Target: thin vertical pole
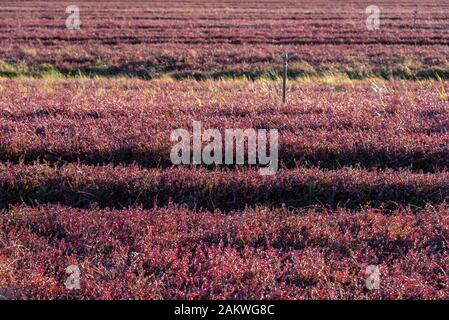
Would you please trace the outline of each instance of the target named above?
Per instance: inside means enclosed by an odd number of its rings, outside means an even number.
[[[416,20],[418,12],[418,11],[416,8],[413,13],[413,27],[416,28]]]
[[[283,77],[283,103],[286,103],[286,95],[287,81],[287,77],[288,59],[288,54],[285,54],[282,56],[284,60]]]

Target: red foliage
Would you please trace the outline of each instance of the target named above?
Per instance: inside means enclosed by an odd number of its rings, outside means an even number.
[[[325,84],[291,84],[288,105],[280,107],[273,86],[265,83],[215,82],[148,82],[132,80],[119,82],[72,81],[50,82],[44,86],[38,81],[2,81],[5,90],[0,91],[0,161],[29,162],[39,159],[51,162],[78,161],[88,164],[108,163],[121,164],[135,162],[145,167],[171,166],[169,153],[173,144],[170,140],[170,133],[176,128],[191,128],[193,120],[201,121],[203,128],[266,128],[279,130],[280,164],[290,168],[297,166],[317,166],[327,168],[338,168],[345,166],[406,168],[435,172],[449,167],[449,110],[443,94],[444,83],[387,82],[385,91],[377,94],[369,83],[323,85]]]
[[[445,68],[449,54],[446,1],[420,1],[416,20],[413,13],[417,7],[414,3],[378,1],[382,18],[381,29],[374,32],[367,29],[365,22],[368,16],[364,10],[371,2],[334,1],[331,7],[327,1],[285,1],[281,4],[263,1],[232,1],[227,4],[209,0],[166,2],[121,1],[113,4],[81,0],[77,2],[81,17],[81,29],[74,31],[65,29],[65,3],[54,1],[41,2],[33,1],[11,1],[2,6],[4,10],[0,24],[0,58],[15,65],[24,65],[35,71],[45,69],[44,63],[51,64],[63,73],[75,75],[79,71],[96,75],[132,75],[146,78],[168,73],[180,77],[214,77],[247,75],[256,77],[262,74],[276,73],[280,63],[279,58],[283,52],[292,52],[292,75],[328,72],[342,72],[354,77],[366,76],[370,74],[386,77],[397,76],[401,77],[426,76],[426,72],[437,66]]]
[[[80,0],[81,30],[65,29],[65,4],[55,1],[10,1],[2,4],[0,27],[0,77],[66,75],[73,78],[62,80],[0,79],[0,299],[449,299],[449,245],[449,115],[447,85],[449,48],[448,13],[444,1],[422,1],[414,18],[415,4],[379,2],[382,15],[381,30],[367,31],[365,7],[373,3],[334,1],[330,7],[324,0],[282,2],[283,11],[271,1],[214,1],[202,0],[142,2],[123,1],[112,4]],[[260,176],[257,168],[246,166],[215,167],[197,166],[172,167],[170,134],[174,128],[191,128],[193,120],[201,121],[203,128],[278,129],[280,170],[275,176]],[[275,79],[278,74],[280,55],[290,51],[289,76],[303,78],[289,84],[288,103],[280,106]],[[369,291],[365,284],[367,266],[379,266],[381,289]],[[67,266],[80,268],[80,290],[66,289]],[[247,76],[261,81],[194,81],[183,78],[222,79]],[[440,81],[379,81],[394,78],[419,79],[432,77]],[[90,80],[79,76],[123,76],[112,80]],[[124,77],[152,78],[169,74],[165,80],[143,81]],[[349,81],[374,76],[378,77],[362,81]]]
[[[374,209],[353,212],[342,209],[330,211],[320,209],[296,210],[277,209],[273,211],[262,207],[229,213],[200,211],[192,212],[181,207],[169,206],[150,210],[134,209],[106,211],[98,210],[85,210],[63,207],[15,207],[1,215],[0,284],[4,295],[10,298],[40,298],[126,299],[130,298],[171,299],[248,299],[363,298],[388,299],[449,298],[447,278],[448,266],[447,259],[449,224],[447,207],[434,208],[429,207],[417,212],[407,209],[401,209],[388,214]],[[365,267],[370,264],[380,265],[381,290],[370,291],[365,288]],[[70,264],[79,265],[81,273],[81,290],[68,291],[63,284],[68,275],[63,271]]]

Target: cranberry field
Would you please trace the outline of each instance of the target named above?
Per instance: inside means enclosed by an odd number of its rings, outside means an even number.
[[[379,1],[382,14],[380,30],[366,30],[365,2],[285,1],[221,1],[192,0],[148,3],[133,1],[110,3],[80,1],[81,29],[66,30],[66,3],[9,1],[0,3],[0,251],[0,299],[449,299],[449,60],[449,2],[409,1],[394,5]],[[171,159],[171,133],[178,128],[192,129],[192,121],[200,121],[203,127],[223,130],[230,128],[279,130],[279,171],[273,175],[261,175],[256,165],[174,165]],[[291,53],[287,102],[282,104],[280,76],[283,52]],[[71,290],[66,287],[69,265],[79,269],[79,288]],[[379,268],[379,288],[367,287],[367,266]]]
[[[65,7],[72,3],[61,1],[2,1],[0,28],[0,75],[11,77],[19,75],[39,76],[51,73],[66,75],[112,76],[123,75],[149,79],[156,78],[167,74],[177,79],[192,78],[198,79],[246,76],[250,78],[275,77],[279,71],[279,56],[287,51],[293,53],[290,64],[290,77],[319,76],[325,74],[343,74],[356,79],[371,77],[418,79],[437,76],[449,77],[449,0],[393,1],[363,1],[289,0],[285,1],[271,0],[246,1],[232,0],[216,1],[210,0],[160,1],[124,1],[103,3],[99,1],[77,1],[81,17],[81,28],[75,32],[65,29]],[[365,7],[375,4],[381,9],[380,30],[367,31]]]

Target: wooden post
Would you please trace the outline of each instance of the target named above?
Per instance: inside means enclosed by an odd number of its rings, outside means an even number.
[[[287,81],[287,77],[288,59],[289,57],[287,53],[282,56],[284,60],[283,73],[283,103],[286,103],[286,95]]]
[[[413,27],[416,28],[416,20],[418,12],[418,11],[416,8],[413,13]]]

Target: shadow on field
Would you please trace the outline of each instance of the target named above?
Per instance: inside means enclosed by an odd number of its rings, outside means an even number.
[[[332,170],[348,167],[355,167],[367,169],[405,169],[429,173],[435,173],[449,169],[449,148],[438,150],[407,150],[388,148],[390,149],[348,149],[330,150],[326,148],[310,150],[299,150],[291,146],[285,146],[279,153],[279,168],[292,169],[300,167],[311,168],[313,167]],[[14,163],[32,164],[36,162],[42,162],[53,165],[60,166],[69,163],[78,163],[88,165],[103,165],[107,164],[118,165],[129,165],[134,164],[144,168],[167,168],[173,166],[170,157],[170,147],[156,150],[130,146],[124,146],[120,148],[108,150],[94,150],[73,152],[69,151],[52,151],[40,149],[33,149],[14,151],[5,146],[0,146],[0,161]],[[234,170],[236,166],[228,165],[218,166]],[[215,169],[215,166],[201,166],[207,169]]]
[[[136,205],[146,208],[165,205],[169,203],[183,204],[191,209],[219,209],[226,212],[243,209],[248,206],[260,205],[270,207],[284,206],[294,208],[318,205],[333,209],[340,207],[357,210],[367,206],[392,210],[400,206],[422,207],[427,204],[439,204],[449,201],[449,175],[428,176],[403,173],[398,177],[392,173],[369,173],[344,170],[337,172],[327,172],[314,170],[290,172],[281,172],[278,176],[261,177],[256,172],[224,173],[220,174],[193,170],[166,170],[162,172],[132,171],[128,173],[123,170],[114,173],[112,167],[95,169],[65,168],[50,168],[42,166],[12,168],[7,176],[0,175],[2,190],[0,197],[0,208],[7,208],[11,205],[18,204],[58,203],[73,207],[88,208],[96,207],[107,208],[123,208]]]
[[[79,77],[94,78],[98,77],[107,78],[125,77],[150,80],[168,76],[175,80],[181,80],[190,79],[200,81],[211,79],[242,79],[254,80],[261,79],[276,80],[282,77],[281,67],[277,69],[265,66],[249,69],[229,69],[219,68],[197,69],[185,63],[177,61],[171,57],[158,57],[158,61],[131,61],[115,65],[109,65],[102,63],[94,63],[83,66],[56,66],[47,63],[35,65],[23,66],[4,64],[0,64],[0,77],[13,78],[22,76],[35,78],[52,77],[75,78]],[[449,79],[449,70],[442,66],[426,67],[415,67],[411,69],[400,65],[392,68],[374,65],[360,67],[356,66],[345,66],[334,68],[319,66],[304,66],[300,63],[293,63],[288,70],[288,79],[298,79],[311,77],[344,76],[354,80],[362,80],[377,77],[387,80],[400,79],[408,80],[441,79]]]

